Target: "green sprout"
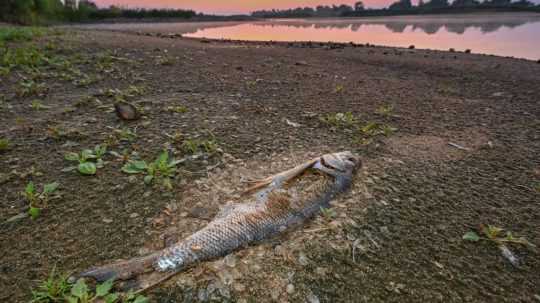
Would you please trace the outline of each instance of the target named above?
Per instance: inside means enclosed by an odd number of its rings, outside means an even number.
[[[336,113],[328,114],[321,118],[321,121],[326,124],[332,127],[337,127],[344,128],[351,127],[357,124],[357,120],[351,112],[346,112],[344,113]]]
[[[381,105],[375,112],[375,113],[383,116],[391,116],[393,112],[394,108],[392,105]]]
[[[182,145],[182,149],[184,153],[189,154],[196,154],[202,152],[206,153],[211,155],[216,153],[219,149],[217,142],[213,139],[185,139]]]
[[[84,175],[95,175],[98,168],[103,168],[105,164],[102,158],[106,154],[107,150],[107,145],[96,145],[94,150],[87,149],[83,150],[80,154],[73,152],[66,154],[65,158],[66,160],[79,163],[77,166],[69,167],[63,170],[66,171],[71,171],[76,169],[80,173]]]
[[[58,182],[49,183],[44,185],[41,193],[38,193],[35,186],[33,182],[29,182],[25,188],[23,195],[29,203],[29,208],[28,213],[32,219],[36,219],[40,214],[42,209],[47,208],[48,202],[52,199],[51,195],[57,190],[59,186]]]
[[[41,101],[36,99],[31,102],[31,108],[37,111],[46,109],[50,109],[50,106],[43,105]]]
[[[122,168],[122,172],[129,174],[145,174],[144,180],[145,184],[150,184],[158,179],[167,189],[172,190],[172,180],[175,176],[177,172],[176,166],[184,161],[181,160],[176,160],[170,157],[168,152],[165,149],[153,162],[149,163],[143,160],[129,160]]]
[[[0,152],[6,151],[11,148],[10,147],[11,145],[9,140],[7,139],[0,139]]]
[[[482,236],[477,233],[473,231],[469,231],[462,237],[464,241],[477,242],[482,240],[490,242],[496,244],[499,249],[504,257],[509,260],[512,265],[517,266],[519,265],[519,260],[508,247],[507,244],[512,244],[521,245],[529,248],[535,250],[536,246],[523,237],[517,237],[510,231],[506,231],[504,234],[504,229],[496,226],[488,225],[487,226],[482,224],[480,227],[480,232]]]
[[[42,282],[35,291],[32,291],[32,303],[58,303],[62,302],[73,303],[116,303],[120,302],[131,303],[149,303],[148,298],[131,292],[124,295],[112,291],[114,283],[114,279],[110,279],[100,284],[96,285],[95,290],[91,290],[84,279],[79,279],[73,284],[68,282],[68,275],[59,275],[53,270],[48,279]]]
[[[60,302],[64,301],[64,297],[69,291],[71,286],[68,282],[69,274],[60,274],[56,272],[56,268],[53,268],[52,272],[49,274],[48,278],[40,283],[36,290],[32,290],[32,303],[51,302]]]

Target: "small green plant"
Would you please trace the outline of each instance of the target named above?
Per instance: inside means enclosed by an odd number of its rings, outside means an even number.
[[[46,90],[46,86],[42,83],[38,83],[32,80],[24,80],[22,81],[21,81],[19,85],[20,85],[19,89],[17,90],[17,94],[19,97],[23,97],[43,94]]]
[[[54,270],[50,277],[41,283],[35,291],[32,291],[32,303],[58,303],[62,302],[73,303],[116,303],[120,302],[131,303],[148,303],[149,301],[145,296],[130,293],[123,295],[112,291],[114,280],[111,279],[96,285],[95,290],[92,291],[83,279],[78,279],[75,284],[68,283],[68,275],[58,275]]]
[[[359,129],[360,133],[365,136],[369,137],[373,137],[379,135],[389,136],[390,135],[394,133],[397,129],[385,124],[381,124],[376,122],[369,122],[364,126]]]
[[[321,213],[325,219],[330,220],[336,217],[337,216],[336,211],[330,208],[326,208],[320,207]]]
[[[38,193],[35,186],[33,182],[29,182],[27,185],[23,194],[29,204],[29,208],[28,212],[32,219],[36,219],[40,214],[42,209],[47,207],[48,203],[53,197],[51,195],[59,188],[59,183],[55,182],[53,183],[45,184],[41,193]]]
[[[31,101],[31,107],[32,109],[37,111],[46,109],[50,109],[50,106],[43,105],[41,101],[36,99]]]
[[[41,37],[45,32],[44,28],[34,27],[11,27],[0,27],[0,42],[8,42],[12,41],[15,42],[26,41],[30,41],[36,37]]]
[[[80,163],[76,166],[66,168],[64,171],[71,171],[76,169],[78,172],[84,175],[95,175],[98,168],[103,168],[105,163],[102,158],[106,154],[107,150],[107,145],[96,145],[94,150],[86,149],[79,153],[72,152],[65,155],[66,160],[75,162],[76,161]]]
[[[393,112],[394,108],[392,105],[383,105],[379,107],[375,112],[376,113],[383,116],[391,116]]]
[[[121,129],[115,129],[113,130],[116,137],[121,141],[130,142],[134,142],[137,138],[136,128],[132,130],[126,127],[125,127]]]
[[[9,140],[7,139],[2,139],[4,138],[0,139],[0,152],[2,152],[6,151],[10,149],[10,145],[11,145]]]
[[[188,110],[188,108],[184,106],[169,106],[168,108],[167,106],[167,111],[177,113],[186,113]]]
[[[482,224],[479,229],[481,235],[473,231],[469,231],[462,237],[464,241],[477,242],[482,240],[494,243],[500,250],[502,254],[512,265],[517,266],[519,265],[519,260],[512,252],[507,245],[510,244],[522,245],[534,250],[536,249],[536,246],[531,243],[523,237],[517,237],[510,231],[506,231],[504,234],[504,229],[496,226],[488,225],[487,226]]]
[[[32,290],[32,303],[36,303],[63,302],[65,297],[68,293],[71,287],[68,281],[68,274],[60,274],[56,272],[56,268],[53,268],[52,272],[49,274],[48,278],[40,283],[36,290]]]
[[[523,237],[515,237],[511,231],[507,231],[504,234],[504,229],[495,226],[489,225],[480,225],[480,231],[483,237],[479,235],[473,231],[467,232],[462,239],[473,242],[477,242],[480,240],[485,240],[490,241],[498,245],[510,243],[523,245],[534,248],[535,246]]]
[[[129,160],[122,168],[122,172],[129,174],[146,174],[144,181],[147,185],[158,180],[168,189],[172,189],[172,184],[171,180],[175,177],[177,170],[176,166],[182,162],[181,160],[177,160],[170,158],[168,151],[164,150],[153,162],[149,163],[143,160]]]
[[[344,86],[342,85],[337,85],[335,89],[335,93],[342,93],[344,90]]]
[[[332,127],[351,127],[357,124],[358,122],[357,120],[351,112],[348,112],[344,113],[336,113],[328,114],[321,118],[321,121],[326,124]]]
[[[189,154],[196,154],[202,152],[206,153],[211,155],[214,154],[218,151],[219,147],[217,143],[214,139],[185,139],[182,145],[182,149],[184,153]]]

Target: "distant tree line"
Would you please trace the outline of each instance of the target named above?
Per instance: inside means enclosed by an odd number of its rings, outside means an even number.
[[[0,0],[0,21],[23,24],[36,24],[52,22],[77,22],[109,19],[110,18],[176,18],[189,19],[198,16],[204,16],[192,10],[170,9],[129,9],[113,6],[106,8],[99,8],[92,2],[88,0],[83,0],[79,2],[79,7],[76,9],[68,6],[64,6],[60,0]]]
[[[281,10],[276,9],[255,11],[252,14],[253,17],[262,18],[297,18],[320,17],[342,17],[365,16],[390,15],[419,14],[458,13],[480,11],[531,11],[540,12],[540,4],[536,5],[528,0],[520,0],[513,2],[510,0],[486,0],[482,2],[477,0],[455,0],[451,2],[448,0],[419,0],[418,5],[413,5],[411,0],[398,0],[387,7],[382,9],[366,9],[362,1],[356,2],[354,6],[346,5],[318,6],[314,8],[308,7],[303,7]]]

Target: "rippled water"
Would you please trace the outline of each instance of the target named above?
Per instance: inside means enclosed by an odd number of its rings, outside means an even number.
[[[193,33],[185,34],[190,37],[223,39],[290,41],[322,41],[368,43],[379,45],[406,47],[414,45],[418,48],[445,50],[452,48],[459,50],[471,49],[473,52],[506,56],[511,56],[536,60],[540,59],[540,14],[526,15],[522,14],[516,15],[498,14],[494,15],[428,16],[422,17],[398,17],[359,19],[307,20],[274,20],[266,22],[254,22],[221,27],[201,28]]]

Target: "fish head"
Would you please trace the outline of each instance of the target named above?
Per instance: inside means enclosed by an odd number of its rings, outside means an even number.
[[[321,156],[322,163],[326,168],[345,173],[353,173],[360,168],[361,168],[362,164],[360,157],[354,154],[349,151],[345,151],[343,152],[334,153]]]

